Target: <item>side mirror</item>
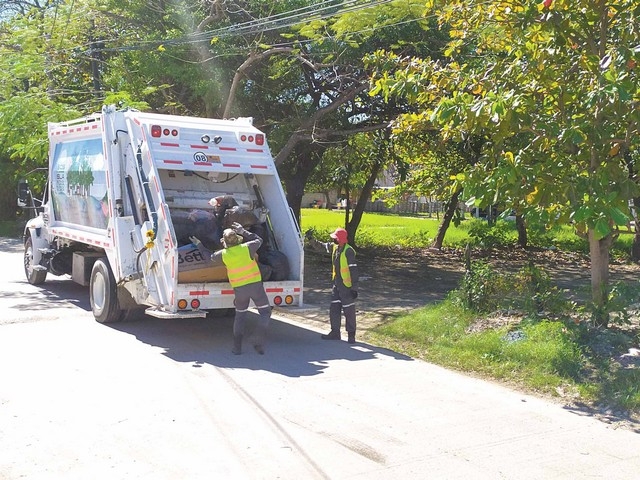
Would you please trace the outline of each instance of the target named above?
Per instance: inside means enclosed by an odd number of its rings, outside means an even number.
[[[18,196],[17,205],[20,207],[27,207],[30,195],[29,185],[27,181],[23,179],[24,180],[19,180],[18,187]]]

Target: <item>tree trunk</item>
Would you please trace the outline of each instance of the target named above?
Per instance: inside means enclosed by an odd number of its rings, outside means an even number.
[[[287,202],[292,210],[295,218],[300,226],[301,212],[301,208],[302,198],[304,194],[304,189],[306,181],[306,177],[304,180],[301,176],[293,176],[295,177],[290,177],[284,180],[285,185]]]
[[[640,198],[636,196],[633,200],[634,209],[632,213],[634,224],[634,235],[632,244],[631,249],[631,259],[636,262],[640,261],[640,226],[638,220],[638,213],[640,210]]]
[[[516,228],[518,235],[518,244],[521,248],[526,249],[528,245],[528,241],[526,225],[524,219],[521,214],[516,214],[515,219]]]
[[[348,237],[351,243],[355,244],[355,229],[350,231],[349,227],[351,204],[351,200],[350,196],[351,194],[349,182],[348,177],[345,186],[345,196],[346,200],[344,216],[345,215],[344,223],[345,227],[349,233]]]
[[[285,187],[287,201],[292,210],[295,217],[299,225],[301,218],[301,206],[306,184],[310,175],[321,159],[321,155],[324,148],[315,144],[313,145],[306,145],[302,148],[298,149],[287,162],[278,168],[281,179]]]
[[[441,250],[443,244],[444,238],[452,220],[459,202],[459,198],[463,190],[459,188],[445,204],[445,212],[441,223],[438,228],[438,231],[431,247]]]
[[[591,282],[592,300],[594,307],[593,320],[595,325],[601,327],[607,327],[609,322],[609,315],[607,307],[609,288],[609,264],[610,248],[614,238],[611,234],[602,239],[598,240],[594,229],[589,229],[588,236],[590,249],[591,269]]]
[[[331,208],[330,194],[329,191],[324,191],[323,193],[325,200],[325,207],[323,208],[330,210]]]
[[[350,239],[354,246],[356,245],[355,236],[363,215],[367,202],[370,197],[383,164],[383,162],[376,162],[371,171],[368,178],[361,191],[355,207],[353,211],[353,214],[346,228]]]

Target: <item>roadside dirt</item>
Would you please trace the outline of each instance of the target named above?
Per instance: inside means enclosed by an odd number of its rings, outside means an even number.
[[[360,272],[360,282],[358,302],[358,328],[365,331],[388,320],[391,314],[420,307],[444,299],[448,293],[458,287],[464,275],[464,260],[462,251],[425,249],[403,250],[398,249],[380,250],[359,249],[357,258]],[[525,251],[513,249],[509,250],[472,252],[472,259],[486,261],[499,270],[516,272],[530,262],[548,274],[554,284],[566,294],[567,298],[578,301],[588,298],[590,290],[590,268],[588,258],[581,255],[550,250],[537,250]],[[331,287],[331,265],[329,256],[311,251],[305,251],[304,303],[310,308],[304,313],[321,323],[328,324],[328,310]],[[637,282],[640,278],[640,265],[613,262],[610,267],[611,282]]]

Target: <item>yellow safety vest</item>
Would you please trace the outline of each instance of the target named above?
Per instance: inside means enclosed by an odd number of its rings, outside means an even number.
[[[352,282],[348,262],[346,256],[346,251],[352,247],[345,243],[345,247],[340,255],[340,271],[341,277],[345,286],[349,288],[352,286]],[[332,279],[335,279],[336,273],[335,268],[335,264],[332,260],[333,269],[332,270]],[[335,257],[335,253],[339,246],[334,244],[333,248],[332,259]]]
[[[241,244],[225,249],[222,254],[222,259],[227,268],[228,278],[231,285],[234,288],[253,283],[259,282],[262,280],[259,268],[257,262],[251,257],[249,248],[246,244]]]

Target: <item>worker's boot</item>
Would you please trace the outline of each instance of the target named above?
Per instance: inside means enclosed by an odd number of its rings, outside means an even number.
[[[262,326],[258,326],[256,329],[256,333],[254,339],[254,348],[258,354],[263,355],[265,352],[264,347],[266,336],[266,327]]]
[[[340,337],[340,332],[335,330],[331,330],[328,334],[323,334],[322,333],[321,338],[325,340],[338,340],[342,337]]]
[[[354,344],[355,342],[355,332],[348,332],[348,343],[350,344]]]
[[[234,335],[233,340],[233,344],[232,353],[236,355],[240,355],[242,352],[242,343],[243,335]]]

